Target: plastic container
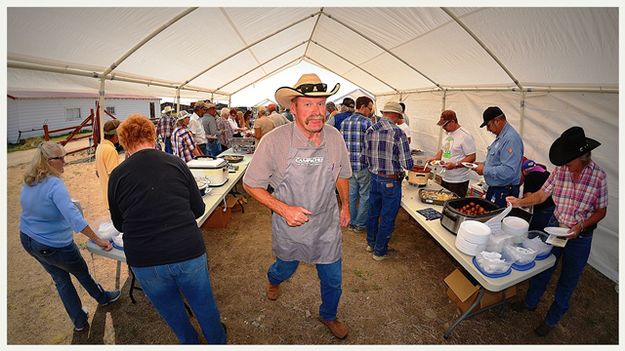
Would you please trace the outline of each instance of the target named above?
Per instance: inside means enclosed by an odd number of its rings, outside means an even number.
[[[513,236],[506,234],[503,234],[499,235],[491,235],[488,242],[487,247],[487,251],[491,252],[495,252],[502,253],[503,251],[504,246],[507,245],[511,244]]]
[[[536,251],[537,253],[536,259],[543,259],[549,256],[553,247],[545,242],[549,235],[541,231],[532,230],[528,232],[527,238],[523,240],[522,246]]]
[[[474,262],[478,269],[483,273],[487,273],[489,277],[493,277],[489,275],[504,274],[500,276],[504,276],[510,273],[510,269],[514,262],[507,260],[501,259],[496,261],[488,260],[484,258],[482,252],[474,257]]]
[[[522,247],[523,246],[511,245],[504,246],[503,255],[504,259],[511,261],[519,266],[521,266],[529,264],[535,260],[537,253],[535,250]]]

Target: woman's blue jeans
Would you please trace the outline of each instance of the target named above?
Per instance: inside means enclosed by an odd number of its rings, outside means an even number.
[[[342,275],[341,271],[342,261],[340,260],[330,264],[316,264],[318,275],[320,282],[320,288],[322,303],[319,308],[319,315],[324,320],[335,320],[342,290],[341,286],[342,282]],[[277,285],[290,278],[295,273],[300,261],[284,261],[276,257],[276,260],[270,267],[267,274],[270,284]]]
[[[538,304],[540,299],[544,293],[550,280],[552,275],[556,268],[558,261],[562,261],[562,269],[557,283],[554,302],[551,305],[545,319],[545,323],[551,326],[555,326],[569,309],[569,301],[585,267],[590,254],[593,230],[586,230],[580,234],[578,238],[568,241],[564,248],[554,246],[551,252],[556,258],[556,264],[552,267],[531,278],[525,300],[526,307],[535,308]],[[548,226],[559,226],[558,222],[553,216],[549,222]]]
[[[220,315],[212,291],[209,276],[206,253],[196,258],[176,263],[145,267],[131,267],[144,292],[161,316],[173,331],[181,344],[199,344],[198,334],[191,323],[184,306],[182,296],[183,294],[198,321],[204,335],[209,344],[226,344],[226,335],[220,321]]]
[[[367,242],[369,246],[373,248],[373,253],[377,256],[384,256],[387,254],[388,246],[395,224],[395,220],[400,207],[401,199],[401,180],[382,177],[372,173],[371,176],[371,187],[369,199],[369,205],[367,231]]]
[[[22,232],[20,232],[20,238],[23,248],[40,263],[47,272],[51,275],[66,311],[76,328],[84,327],[87,321],[87,313],[83,310],[81,301],[71,280],[70,274],[74,275],[85,289],[98,303],[103,304],[107,303],[109,298],[105,292],[94,280],[89,273],[87,265],[80,253],[78,248],[74,242],[67,246],[59,248],[51,247],[40,243]]]

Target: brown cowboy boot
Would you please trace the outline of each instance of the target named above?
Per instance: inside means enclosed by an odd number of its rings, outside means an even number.
[[[267,296],[268,299],[273,301],[277,300],[280,294],[280,286],[278,285],[274,285],[270,283],[269,283],[266,290]]]
[[[348,330],[347,326],[343,323],[337,320],[323,320],[320,316],[319,320],[330,330],[333,335],[339,339],[344,339],[346,338],[348,334]]]

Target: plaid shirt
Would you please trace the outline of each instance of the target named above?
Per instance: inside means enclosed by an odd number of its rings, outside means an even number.
[[[173,154],[179,157],[184,161],[187,162],[193,159],[193,155],[192,151],[196,148],[195,142],[194,142],[190,131],[185,127],[178,127],[173,130],[172,136],[172,140]]]
[[[165,114],[163,115],[162,115],[157,124],[157,136],[159,135],[164,138],[169,137],[171,137],[173,131],[175,127],[175,122],[176,122],[175,118],[169,115]]]
[[[344,120],[341,125],[341,132],[345,141],[350,157],[351,167],[353,172],[359,171],[367,167],[367,162],[365,156],[362,151],[365,143],[365,133],[368,128],[372,126],[371,121],[360,113],[356,112]]]
[[[404,132],[391,121],[383,116],[379,121],[366,130],[365,143],[363,150],[370,172],[376,174],[384,173],[397,175],[403,171],[402,169],[411,169],[414,165],[411,155],[408,141]]]
[[[606,173],[601,169],[591,160],[589,164],[582,170],[579,180],[575,181],[572,174],[565,165],[556,168],[544,184],[541,189],[547,193],[551,194],[556,207],[554,214],[560,224],[571,227],[584,220],[588,219],[596,209],[603,208],[607,208],[608,202],[607,182]]]
[[[220,118],[217,118],[217,127],[219,132],[218,139],[221,144],[226,146],[227,147],[231,146],[230,145],[230,139],[233,137],[234,131],[230,122],[222,117],[218,117]]]

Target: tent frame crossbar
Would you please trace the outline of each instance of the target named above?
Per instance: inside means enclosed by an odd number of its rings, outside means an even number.
[[[519,89],[523,90],[523,87],[518,80],[489,48],[486,45],[482,40],[461,21],[459,17],[454,14],[449,8],[441,7],[442,11],[443,11],[449,16],[465,31],[469,34],[496,63],[500,66]]]
[[[219,90],[225,87],[243,77],[247,75],[257,69],[272,61],[301,46],[307,43],[307,41],[304,41],[300,43],[293,46],[292,47],[285,50],[271,58],[259,64],[253,68],[235,78],[219,87],[215,90]]]
[[[330,15],[324,12],[322,14],[338,23],[343,26],[347,28],[376,46],[405,65],[413,70],[433,84],[442,90],[443,89],[440,84],[436,82],[428,76],[406,61],[394,53],[371,38],[370,38],[354,28],[349,25]]]
[[[619,94],[619,88],[594,87],[526,87],[522,89],[514,88],[481,88],[477,87],[469,88],[457,88],[450,87],[442,89],[445,91],[452,92],[523,92],[528,93],[541,92],[550,93],[554,92],[581,93],[596,93]],[[441,90],[437,88],[428,88],[424,89],[418,89],[402,91],[399,93],[403,96],[413,94],[433,92],[440,92]],[[381,97],[398,95],[395,91],[386,93],[376,94]]]
[[[321,67],[348,81],[356,86],[371,96],[373,96],[375,101],[376,95],[365,89],[361,87],[357,84],[343,76],[339,74],[335,71],[322,64],[316,60],[308,56],[306,56],[301,59],[303,59],[308,60]],[[397,94],[392,94],[395,95]]]
[[[367,70],[363,68],[331,49],[323,45],[316,41],[312,41],[314,44],[320,47],[333,54],[347,62],[372,77],[390,88],[399,94],[399,90],[370,72]]]
[[[290,28],[311,18],[318,15],[320,12],[316,12],[313,14],[307,15],[307,16],[294,22],[271,33],[238,50],[203,70],[199,73],[188,79],[183,82],[180,86],[183,87],[187,85],[190,82],[233,57],[270,38]],[[229,94],[233,95],[234,93]]]
[[[260,78],[246,85],[231,93],[230,96],[234,95],[240,91],[262,80],[267,78],[280,71],[299,60],[300,60],[300,57],[298,57],[277,68],[271,72]]]
[[[179,14],[162,25],[151,33],[130,49],[125,53],[117,60],[108,67],[102,74],[105,77],[114,70],[124,61],[148,42],[160,33],[171,26],[178,21],[189,14],[197,9],[199,7],[193,7],[184,10]]]

